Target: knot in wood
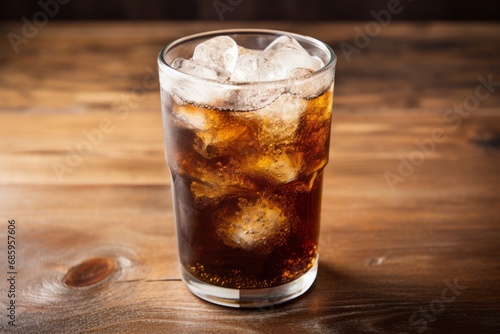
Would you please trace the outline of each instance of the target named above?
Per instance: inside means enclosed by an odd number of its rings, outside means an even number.
[[[500,133],[493,130],[484,129],[476,130],[471,140],[471,142],[480,148],[486,151],[500,151]]]
[[[97,283],[103,280],[110,275],[111,275],[115,268],[115,263],[113,260],[106,258],[93,258],[88,260],[87,260],[76,266],[71,268],[68,272],[63,279],[63,283],[67,286],[72,287],[84,287],[92,285]]]

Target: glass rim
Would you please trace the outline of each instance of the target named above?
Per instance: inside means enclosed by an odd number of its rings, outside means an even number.
[[[335,68],[337,61],[337,56],[331,47],[326,43],[313,37],[285,31],[269,29],[238,28],[236,29],[228,29],[214,30],[190,35],[176,39],[162,48],[158,56],[158,64],[160,72],[161,70],[187,80],[193,80],[212,84],[223,85],[229,87],[249,87],[270,85],[275,86],[286,85],[296,81],[309,80]],[[276,80],[262,81],[222,81],[200,77],[185,73],[173,68],[165,59],[167,52],[176,47],[186,42],[196,39],[213,36],[230,35],[233,34],[255,34],[283,36],[283,35],[295,38],[298,42],[307,41],[330,56],[329,61],[321,68],[312,72],[301,76]]]

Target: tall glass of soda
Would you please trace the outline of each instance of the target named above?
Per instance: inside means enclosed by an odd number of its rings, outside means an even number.
[[[170,171],[180,270],[183,281],[192,293],[210,302],[231,307],[262,307],[281,303],[303,294],[314,282],[318,268],[321,201],[323,173],[328,161],[336,56],[328,45],[313,38],[283,31],[243,29],[208,32],[179,39],[166,46],[160,53],[158,59],[161,88],[161,100],[166,162]]]

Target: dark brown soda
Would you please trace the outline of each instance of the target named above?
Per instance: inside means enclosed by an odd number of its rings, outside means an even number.
[[[262,145],[259,122],[243,112],[221,111],[189,105],[179,105],[169,98],[164,106],[167,160],[171,172],[180,262],[184,269],[199,280],[222,287],[248,289],[272,287],[291,282],[307,272],[317,262],[323,171],[328,159],[332,97],[331,89],[319,97],[306,101],[298,126],[292,140]],[[191,115],[202,115],[212,122],[206,129],[196,129],[182,120],[181,114]],[[259,169],[258,163],[266,160],[266,154],[270,155],[271,168],[278,168],[279,173],[270,178]],[[259,225],[250,221],[253,216],[261,220],[261,225],[270,229],[269,235],[258,231]],[[297,167],[297,171],[289,172],[287,163]],[[230,236],[233,230],[242,236]],[[240,225],[244,225],[248,231],[243,231]]]

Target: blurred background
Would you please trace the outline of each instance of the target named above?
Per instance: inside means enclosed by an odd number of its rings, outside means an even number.
[[[24,16],[28,17],[40,9],[40,3],[48,4],[55,1],[64,5],[54,19],[59,20],[215,20],[299,20],[303,21],[312,20],[369,20],[374,19],[369,11],[386,9],[391,0],[336,1],[332,0],[179,0],[42,0],[1,0],[0,5],[0,20],[18,20]],[[457,21],[500,21],[500,0],[399,0],[403,7],[411,7],[411,10],[404,10],[393,19],[400,20],[425,21],[434,20]]]

